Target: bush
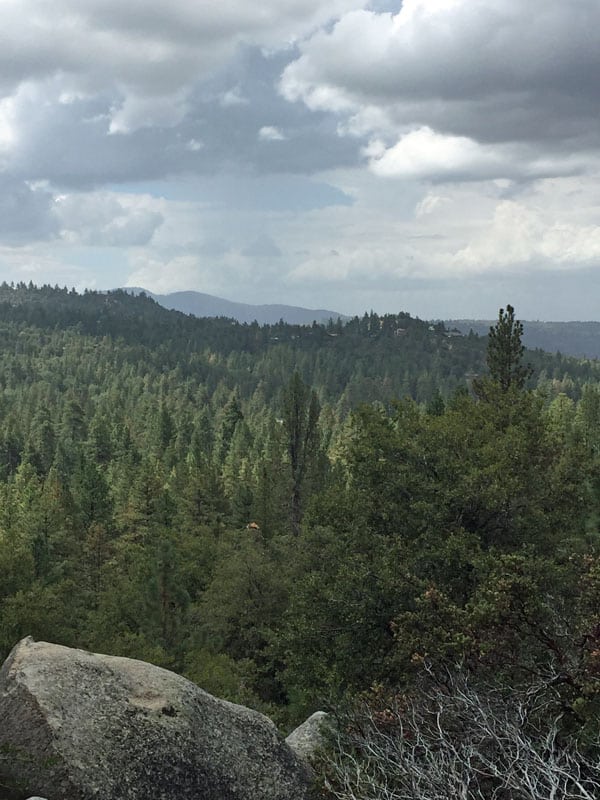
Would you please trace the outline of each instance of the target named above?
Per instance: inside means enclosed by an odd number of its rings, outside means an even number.
[[[362,703],[344,716],[329,754],[322,765],[329,794],[338,800],[531,800],[596,800],[600,795],[600,742],[581,744],[573,733],[568,709],[562,708],[558,694],[547,684],[518,690],[509,688],[477,690],[462,675],[446,676],[444,682],[432,681],[429,674],[427,683],[411,696],[394,697],[388,704],[380,702]]]

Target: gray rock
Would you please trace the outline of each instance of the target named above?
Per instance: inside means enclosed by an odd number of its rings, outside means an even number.
[[[333,723],[330,715],[322,711],[317,711],[310,716],[307,720],[298,727],[286,738],[286,742],[293,751],[304,761],[310,761],[325,742],[325,733],[327,729],[332,730]]]
[[[26,638],[15,647],[0,671],[0,752],[12,753],[0,769],[12,783],[20,788],[20,797],[38,793],[54,800],[192,800],[309,800],[309,774],[297,755],[283,742],[271,720],[254,711],[213,697],[178,675],[137,660],[93,654]]]

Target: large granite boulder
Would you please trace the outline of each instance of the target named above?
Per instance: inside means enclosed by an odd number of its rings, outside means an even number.
[[[299,726],[286,738],[286,742],[297,755],[304,761],[310,763],[326,743],[326,735],[333,732],[334,724],[331,716],[325,712],[321,711],[317,711],[311,715],[308,719]]]
[[[304,765],[285,743],[270,720],[254,711],[213,697],[185,679],[169,671],[136,660],[93,654],[26,638],[15,647],[0,671],[0,772],[5,781],[18,788],[21,799],[36,794],[52,800],[224,800],[308,800],[310,778]]]

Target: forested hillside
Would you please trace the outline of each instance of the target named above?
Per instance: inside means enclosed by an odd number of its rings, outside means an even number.
[[[261,708],[288,725],[323,704],[362,695],[376,709],[415,684],[425,669],[461,667],[481,679],[517,685],[533,679],[551,684],[571,724],[586,730],[594,724],[600,689],[600,561],[597,556],[600,489],[600,369],[597,363],[522,351],[516,322],[501,316],[496,340],[461,335],[402,313],[313,327],[240,325],[227,319],[201,320],[163,309],[147,297],[3,285],[0,292],[0,647],[3,657],[22,635],[144,659],[184,673],[215,694]],[[503,336],[513,335],[509,360],[503,360]]]

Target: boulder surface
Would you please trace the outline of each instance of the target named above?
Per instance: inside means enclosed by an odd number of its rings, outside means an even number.
[[[176,674],[140,661],[95,654],[26,638],[16,645],[0,671],[0,753],[10,754],[0,761],[2,779],[19,788],[17,796],[24,797],[37,794],[52,800],[188,800],[308,800],[310,778],[306,768],[279,735],[273,723],[258,712],[215,698]]]
[[[317,711],[310,716],[306,721],[299,726],[286,738],[286,742],[299,757],[304,761],[310,762],[318,752],[324,745],[326,740],[325,732],[333,730],[333,722],[331,716],[325,712],[321,711]]]

